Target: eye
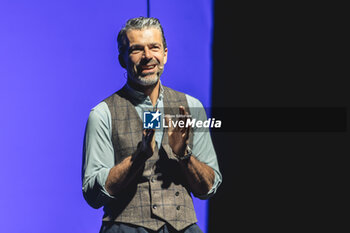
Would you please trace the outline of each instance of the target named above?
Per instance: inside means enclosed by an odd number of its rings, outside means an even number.
[[[142,49],[136,48],[132,49],[130,49],[129,52],[131,54],[136,54],[142,51],[140,50]]]
[[[138,46],[131,46],[129,49],[129,54],[136,54],[142,52],[143,48],[144,47]]]
[[[160,50],[160,46],[158,45],[151,45],[150,48],[152,51],[159,51]]]

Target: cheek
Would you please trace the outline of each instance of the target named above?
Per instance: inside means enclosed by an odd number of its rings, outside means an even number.
[[[135,61],[129,60],[128,66],[128,70],[129,70],[135,73],[136,71],[137,73],[137,69],[136,66],[137,68],[137,63]]]
[[[133,66],[138,65],[140,61],[140,57],[138,56],[130,56],[129,58],[129,62],[131,66]]]
[[[165,63],[165,59],[164,61],[165,57],[163,55],[159,55],[154,57],[158,62],[158,63],[163,64]]]
[[[134,62],[130,61],[129,62],[127,68],[128,71],[132,73],[136,73],[137,72],[136,65]]]

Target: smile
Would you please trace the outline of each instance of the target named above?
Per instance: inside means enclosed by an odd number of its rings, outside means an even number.
[[[140,67],[144,70],[150,70],[154,68],[155,68],[156,65],[144,65]]]

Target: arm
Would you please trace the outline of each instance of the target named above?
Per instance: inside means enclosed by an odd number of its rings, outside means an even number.
[[[124,159],[123,161],[112,168],[109,173],[106,182],[106,189],[110,195],[115,195],[132,181],[139,173],[145,162],[148,158],[152,156],[154,149],[155,144],[154,133],[155,131],[151,129],[143,130],[143,135],[142,142],[139,143],[138,148],[134,154]]]
[[[143,156],[147,157],[147,153],[141,153],[141,146],[139,146],[137,151],[133,155],[128,157],[119,164],[115,165],[113,145],[111,138],[111,116],[107,105],[103,101],[93,109],[90,113],[85,132],[83,156],[82,177],[83,184],[82,185],[83,193],[84,197],[88,204],[94,208],[99,208],[113,199],[119,188],[129,183],[134,177],[130,175],[127,178],[126,174],[136,174],[140,167],[142,167]],[[146,151],[145,147],[142,151]]]
[[[91,207],[95,208],[99,208],[115,197],[109,195],[105,188],[105,183],[111,168],[115,165],[113,145],[111,139],[111,126],[110,113],[107,105],[103,102],[92,109],[89,116],[86,127],[85,132],[83,153],[82,176],[82,189],[84,198]]]
[[[197,196],[201,196],[205,195],[212,189],[214,182],[215,178],[215,174],[212,168],[204,163],[199,161],[193,156],[192,156],[186,161],[180,161],[181,167],[185,173],[186,175],[187,180],[193,193]]]
[[[203,162],[199,161],[195,156],[190,156],[189,160],[179,160],[182,170],[185,174],[189,185],[192,192],[197,196],[205,196],[212,188],[214,184],[215,178],[215,174],[213,169],[209,166]],[[168,122],[172,120],[166,116],[166,120],[168,123],[169,131],[168,129],[169,144],[172,149],[172,152],[179,158],[183,157],[188,143],[189,132],[190,128],[181,128],[178,124],[175,128]],[[185,111],[184,107],[180,106],[179,111],[180,115],[189,115]],[[186,118],[185,118],[179,120],[183,120],[186,121]]]

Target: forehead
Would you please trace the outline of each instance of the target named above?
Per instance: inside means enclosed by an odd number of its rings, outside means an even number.
[[[138,44],[144,45],[146,44],[153,43],[157,43],[162,44],[162,35],[160,30],[156,28],[146,28],[144,29],[139,30],[137,29],[132,29],[127,31],[126,33],[129,43],[129,45]]]

